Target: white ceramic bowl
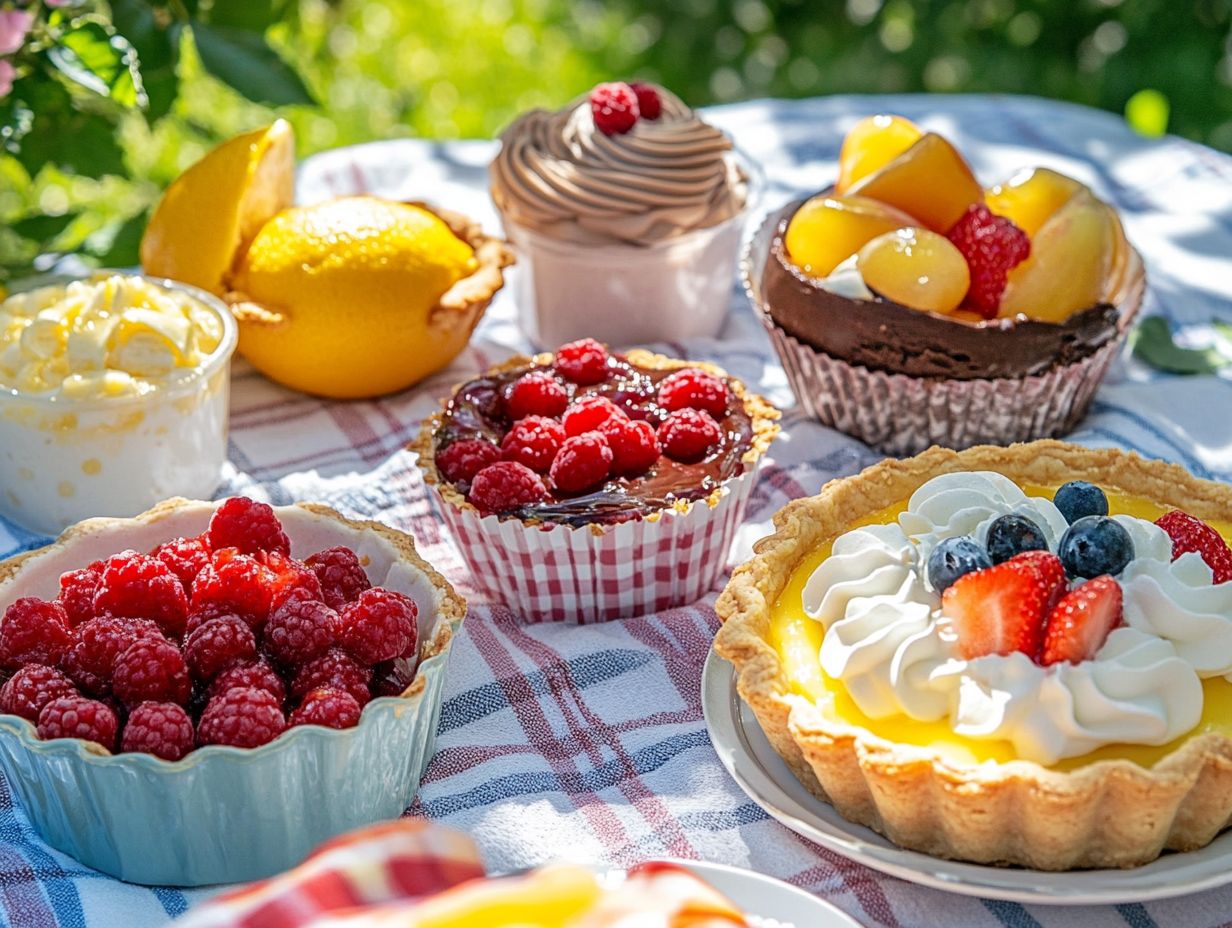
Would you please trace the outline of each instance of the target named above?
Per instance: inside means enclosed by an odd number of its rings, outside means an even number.
[[[356,728],[336,730],[312,726],[295,727],[269,744],[251,750],[218,745],[200,748],[176,763],[141,754],[109,754],[97,745],[72,739],[38,740],[33,724],[17,716],[0,715],[0,766],[37,832],[52,846],[109,875],[135,883],[189,886],[256,880],[295,866],[320,842],[353,828],[402,815],[433,752],[449,649],[465,613],[465,604],[448,583],[417,555],[410,537],[377,523],[348,521],[325,507],[304,504],[276,509],[298,559],[335,544],[354,548],[373,583],[411,596],[419,607],[419,663],[414,682],[402,696],[378,698],[367,705]],[[174,537],[204,532],[217,503],[171,500],[133,519],[92,519],[71,528],[53,545],[0,563],[0,611],[21,596],[55,597],[60,574],[129,547],[143,551]]]
[[[98,516],[132,516],[171,496],[210,497],[218,485],[227,452],[230,362],[238,341],[236,321],[221,300],[197,288],[169,280],[145,277],[148,282],[182,294],[205,306],[220,319],[223,335],[215,351],[198,367],[185,370],[156,391],[147,395],[76,400],[0,390],[0,514],[32,531],[49,535],[83,519]],[[20,289],[69,283],[73,278],[45,277],[26,282]]]

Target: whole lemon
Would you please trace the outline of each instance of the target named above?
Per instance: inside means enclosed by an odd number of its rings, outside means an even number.
[[[284,210],[264,224],[236,265],[230,295],[240,327],[240,352],[268,377],[294,389],[335,398],[370,397],[401,390],[447,365],[462,349],[488,300],[474,309],[441,299],[458,283],[474,273],[478,265],[473,247],[439,216],[420,206],[358,195]]]

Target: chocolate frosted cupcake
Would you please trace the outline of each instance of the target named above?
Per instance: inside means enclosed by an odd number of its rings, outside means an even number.
[[[521,116],[502,133],[502,148],[490,168],[492,194],[508,235],[522,255],[517,294],[524,328],[540,344],[556,344],[589,335],[616,344],[717,334],[727,312],[727,290],[750,197],[750,167],[735,154],[730,140],[664,88],[647,84],[604,84],[558,111],[533,110]]]
[[[766,218],[740,265],[745,286],[771,336],[801,405],[819,420],[890,454],[912,454],[934,444],[961,449],[979,443],[1004,444],[1064,434],[1078,423],[1122,343],[1140,304],[1146,282],[1141,259],[1126,240],[1117,214],[1076,181],[1044,169],[1030,170],[985,192],[949,143],[896,117],[874,117],[857,125],[844,144],[837,187],[808,200],[794,202]]]
[[[677,361],[640,350],[611,355],[597,342],[588,339],[533,358],[516,357],[456,389],[440,413],[427,419],[414,446],[427,481],[437,489],[442,513],[479,587],[529,621],[593,621],[634,616],[695,601],[716,585],[743,514],[759,462],[777,432],[777,411],[713,365]]]

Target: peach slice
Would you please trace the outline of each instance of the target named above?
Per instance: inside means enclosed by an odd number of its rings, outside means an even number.
[[[970,206],[983,200],[983,191],[968,164],[951,144],[939,135],[927,133],[904,152],[879,170],[863,178],[850,189],[851,194],[869,197],[904,211],[932,230],[945,234]]]
[[[966,294],[970,284],[968,263],[956,246],[943,236],[923,228],[904,228],[875,237],[858,251],[857,266],[867,286],[880,295],[913,309],[943,313],[949,313],[958,307]]]
[[[1117,246],[1118,221],[1112,209],[1087,192],[1076,195],[1043,224],[1034,238],[1029,258],[1009,272],[999,311],[1001,318],[1021,314],[1043,321],[1061,323],[1077,311],[1096,305],[1105,298]]]
[[[911,147],[922,135],[922,131],[913,123],[903,117],[884,114],[879,114],[862,119],[849,131],[843,142],[839,159],[839,172],[834,191],[840,195],[858,181],[880,169]]]
[[[1033,238],[1046,221],[1051,216],[1076,194],[1087,189],[1083,184],[1065,175],[1047,168],[1034,168],[1020,171],[1004,183],[990,188],[985,195],[987,206],[996,214],[1011,220]]]
[[[917,223],[912,217],[884,204],[864,197],[818,195],[803,204],[789,222],[784,241],[789,259],[805,273],[817,277],[825,277],[841,262],[857,252],[866,242],[880,234]]]

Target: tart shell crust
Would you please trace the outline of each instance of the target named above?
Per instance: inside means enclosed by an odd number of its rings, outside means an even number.
[[[817,496],[795,501],[774,515],[775,532],[755,545],[755,557],[737,569],[715,606],[723,624],[714,642],[717,652],[736,666],[739,694],[752,708],[771,743],[808,790],[854,822],[873,828],[900,846],[945,858],[1046,870],[1135,867],[1150,862],[1166,850],[1185,851],[1204,847],[1232,822],[1232,739],[1212,732],[1191,737],[1149,769],[1127,760],[1102,760],[1065,773],[1028,761],[959,765],[929,749],[888,741],[861,727],[825,717],[812,701],[794,692],[776,651],[769,642],[770,611],[801,560],[864,516],[905,500],[928,479],[947,472],[991,469],[1021,484],[1054,486],[1079,477],[1100,486],[1184,510],[1202,519],[1232,519],[1232,487],[1194,477],[1180,467],[1114,449],[1090,449],[1049,439],[1007,447],[979,446],[959,452],[934,447],[910,459],[885,461],[854,476],[830,481]]]

